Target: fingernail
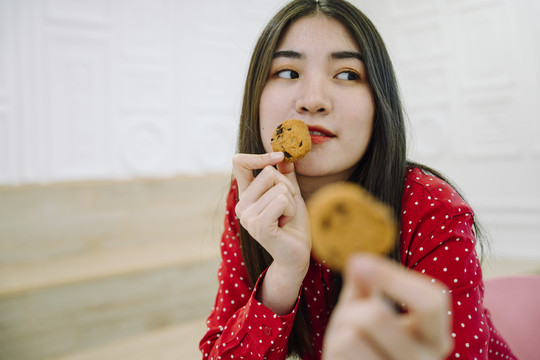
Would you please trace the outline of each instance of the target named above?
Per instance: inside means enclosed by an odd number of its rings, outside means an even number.
[[[281,160],[282,156],[282,153],[278,152],[273,152],[269,154],[271,155],[270,156],[273,161],[276,161]]]
[[[355,254],[351,255],[350,260],[352,268],[351,269],[353,272],[366,275],[371,273],[373,270],[373,259],[368,256],[363,255],[358,253],[359,254]]]

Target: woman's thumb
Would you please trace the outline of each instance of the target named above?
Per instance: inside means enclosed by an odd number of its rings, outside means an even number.
[[[292,184],[296,189],[300,193],[295,171],[295,167],[293,162],[287,162],[283,161],[283,162],[277,164],[277,168],[280,173],[284,175],[287,179],[289,179]]]
[[[344,282],[342,294],[340,296],[340,300],[345,301],[352,301],[360,298],[364,298],[369,296],[371,292],[369,285],[364,278],[366,276],[365,263],[367,259],[368,263],[370,261],[363,256],[358,254],[352,254],[348,259],[344,272]]]

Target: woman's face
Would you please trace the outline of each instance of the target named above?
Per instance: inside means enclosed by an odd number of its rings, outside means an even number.
[[[323,177],[346,179],[364,154],[368,145],[372,132],[374,112],[374,102],[359,48],[343,25],[334,19],[320,15],[301,18],[292,24],[284,35],[275,52],[267,82],[263,91],[259,109],[261,136],[266,152],[272,152],[270,141],[273,132],[277,125],[287,119],[300,119],[308,125],[312,140],[312,151],[295,163],[296,172],[298,177]]]

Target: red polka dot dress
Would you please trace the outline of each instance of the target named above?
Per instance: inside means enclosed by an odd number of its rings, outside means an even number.
[[[452,335],[455,346],[449,359],[516,359],[505,342],[492,324],[488,311],[483,307],[483,292],[482,273],[476,252],[472,210],[449,185],[417,168],[411,168],[407,174],[402,204],[401,255],[403,265],[431,277],[433,282],[443,282],[450,290],[452,307],[448,314],[452,319]],[[241,255],[238,220],[234,213],[237,190],[233,182],[227,201],[227,211],[221,245],[222,260],[218,270],[219,286],[215,304],[207,320],[207,332],[199,344],[204,359],[286,359],[287,340],[290,333],[298,305],[286,316],[278,316],[257,300],[256,291],[264,278],[265,272],[252,287]],[[335,278],[330,270],[312,258],[310,266],[299,293],[307,305],[310,316],[314,354],[304,359],[320,359],[324,332],[336,300],[334,282]]]

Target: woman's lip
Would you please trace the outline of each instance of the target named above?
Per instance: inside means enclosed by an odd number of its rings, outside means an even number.
[[[333,138],[333,137],[324,136],[316,135],[311,134],[310,139],[311,137],[311,143],[314,144],[320,144],[325,142]]]
[[[311,142],[314,144],[320,144],[325,142],[336,136],[333,133],[326,129],[321,127],[315,126],[308,126],[309,132],[310,132]]]
[[[308,124],[308,127],[310,134],[316,133],[316,135],[323,136],[331,137],[335,137],[335,135],[330,131],[322,127],[316,126],[309,126]]]

